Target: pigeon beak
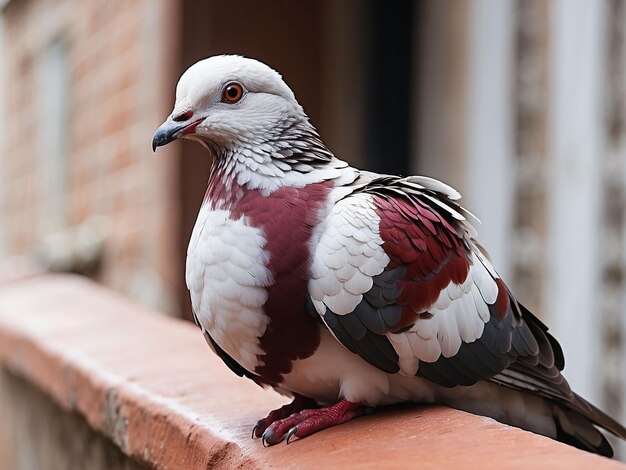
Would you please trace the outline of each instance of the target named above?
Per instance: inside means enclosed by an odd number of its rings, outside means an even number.
[[[152,149],[154,153],[157,147],[163,146],[188,134],[195,132],[196,127],[204,120],[204,117],[195,120],[191,122],[186,121],[184,122],[177,122],[172,120],[170,116],[156,131],[153,137],[152,144]]]

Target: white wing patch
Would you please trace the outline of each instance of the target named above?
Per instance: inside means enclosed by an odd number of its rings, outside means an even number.
[[[259,364],[257,356],[263,353],[258,341],[265,331],[269,320],[262,309],[268,296],[266,287],[272,282],[272,275],[266,267],[267,253],[263,250],[266,240],[260,230],[247,224],[245,217],[233,221],[228,210],[211,210],[206,203],[201,209],[189,243],[186,271],[186,282],[191,294],[192,304],[200,325],[226,353],[249,371],[254,371]]]
[[[328,218],[323,222],[326,226],[315,249],[311,269],[311,279],[309,283],[309,291],[314,305],[319,315],[324,315],[327,308],[339,315],[350,314],[362,300],[364,294],[373,287],[372,277],[382,273],[390,260],[382,248],[383,242],[379,234],[380,217],[375,212],[371,194],[355,194],[339,201],[333,208]]]
[[[482,336],[484,326],[490,319],[488,304],[495,303],[499,288],[490,273],[491,267],[486,259],[480,259],[472,252],[470,270],[465,281],[461,286],[451,282],[441,292],[434,304],[426,310],[433,316],[429,318],[418,318],[413,326],[408,331],[401,333],[388,333],[387,335],[398,355],[401,373],[414,376],[419,366],[419,361],[433,363],[441,357],[451,357],[458,353],[462,343],[471,343]]]

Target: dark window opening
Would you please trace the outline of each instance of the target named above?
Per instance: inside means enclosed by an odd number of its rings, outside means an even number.
[[[410,167],[411,141],[411,114],[412,92],[415,88],[412,82],[412,43],[413,39],[412,26],[414,18],[414,4],[412,0],[399,0],[391,4],[374,0],[368,0],[366,17],[367,25],[367,113],[365,124],[366,133],[364,137],[366,141],[367,165],[368,169],[382,173],[407,175]]]

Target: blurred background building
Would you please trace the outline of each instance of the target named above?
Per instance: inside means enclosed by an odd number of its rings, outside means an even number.
[[[551,326],[569,358],[565,373],[576,390],[626,422],[625,279],[626,247],[626,130],[626,5],[624,0],[439,0],[382,2],[374,0],[271,1],[159,0],[0,0],[0,254],[8,267],[30,258],[46,269],[83,273],[146,304],[175,315],[188,316],[188,297],[183,283],[186,245],[205,187],[210,164],[208,154],[192,143],[174,143],[153,156],[149,147],[154,130],[172,110],[176,80],[185,68],[203,57],[222,53],[238,53],[258,58],[282,72],[331,150],[353,164],[388,173],[419,173],[443,179],[463,192],[465,204],[482,220],[481,238],[515,294]]]

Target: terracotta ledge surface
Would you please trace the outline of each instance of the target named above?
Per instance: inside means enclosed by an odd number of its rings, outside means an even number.
[[[0,364],[38,386],[63,408],[80,412],[93,428],[107,435],[128,455],[154,468],[350,468],[442,468],[626,468],[621,464],[488,419],[441,407],[407,407],[381,412],[285,445],[263,448],[261,442],[250,438],[253,423],[272,409],[284,403],[285,399],[231,373],[211,352],[194,325],[160,315],[125,299],[87,280],[67,275],[42,275],[0,285]]]

